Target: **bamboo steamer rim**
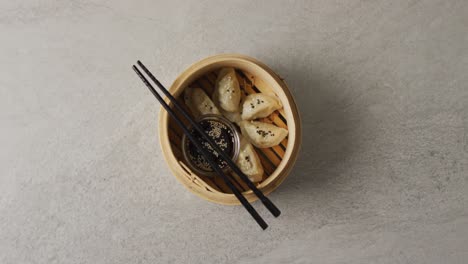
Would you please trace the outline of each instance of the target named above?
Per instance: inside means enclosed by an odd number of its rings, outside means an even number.
[[[182,93],[184,88],[202,76],[217,69],[224,67],[233,67],[247,72],[265,81],[280,99],[283,105],[285,111],[289,133],[288,138],[288,144],[284,155],[281,162],[270,176],[259,184],[258,188],[266,195],[270,193],[277,188],[288,175],[292,168],[297,158],[299,152],[302,139],[301,120],[293,97],[284,81],[272,70],[267,66],[261,62],[248,56],[237,54],[222,54],[209,57],[201,60],[193,64],[177,77],[169,89],[170,93],[177,97]],[[192,192],[201,197],[209,201],[221,204],[230,205],[239,205],[240,203],[234,195],[220,192],[213,192],[193,183],[198,179],[194,175],[186,166],[181,165],[175,155],[173,154],[169,139],[168,131],[169,115],[161,106],[158,123],[159,139],[164,157],[172,173],[180,182]],[[249,203],[258,199],[250,189],[243,193]]]

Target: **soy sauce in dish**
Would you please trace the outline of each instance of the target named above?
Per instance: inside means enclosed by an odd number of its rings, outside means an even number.
[[[237,132],[230,122],[214,115],[200,120],[198,123],[204,131],[219,147],[219,148],[225,152],[233,159],[237,158],[238,149]],[[201,174],[209,176],[213,175],[214,171],[208,162],[204,157],[202,153],[188,138],[184,138],[185,155],[188,162],[193,169],[197,170]],[[229,168],[226,162],[222,158],[196,130],[192,128],[189,132],[202,144],[203,148],[209,152],[214,158],[216,163],[219,164],[221,169],[226,170]]]

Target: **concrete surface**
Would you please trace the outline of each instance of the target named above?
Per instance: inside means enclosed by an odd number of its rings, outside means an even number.
[[[388,1],[184,1],[15,1],[0,0],[0,117],[0,264],[38,263],[468,263],[468,2],[464,0]],[[185,190],[170,173],[163,160],[157,139],[158,104],[130,69],[131,64],[142,58],[167,86],[190,64],[207,56],[224,52],[244,53],[264,61],[286,79],[298,101],[304,123],[304,142],[302,154],[291,176],[271,197],[283,211],[281,218],[275,219],[259,204],[255,205],[271,226],[263,233],[241,207],[226,207],[205,202]]]

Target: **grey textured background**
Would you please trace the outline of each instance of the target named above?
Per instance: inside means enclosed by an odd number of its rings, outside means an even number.
[[[463,0],[391,1],[179,1],[16,1],[0,0],[0,7],[0,144],[0,264],[37,263],[466,263],[468,254],[468,2]],[[286,80],[297,100],[304,124],[303,150],[292,174],[271,197],[284,212],[280,218],[274,220],[260,204],[255,204],[270,224],[268,231],[261,231],[242,208],[215,205],[195,197],[176,181],[164,163],[157,139],[158,104],[129,68],[136,59],[142,59],[167,86],[191,63],[207,56],[227,52],[241,53],[255,57],[268,64]]]

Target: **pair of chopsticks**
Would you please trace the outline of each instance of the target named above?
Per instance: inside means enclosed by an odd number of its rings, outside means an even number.
[[[247,200],[232,182],[229,176],[227,176],[215,161],[214,155],[206,150],[198,140],[194,137],[190,131],[176,115],[173,109],[169,106],[137,67],[133,65],[133,69],[171,117],[175,120],[178,126],[180,126],[184,133],[188,138],[203,155],[217,175],[221,177],[236,197],[256,221],[265,230],[268,226],[258,213]],[[200,125],[190,116],[188,112],[183,109],[172,95],[168,91],[144,65],[139,60],[137,64],[146,74],[159,88],[175,107],[192,126],[227,163],[232,170],[239,176],[262,202],[269,211],[277,218],[281,213],[279,209],[249,180],[248,176],[244,174],[232,160],[227,153],[220,149],[218,145],[208,136]]]

